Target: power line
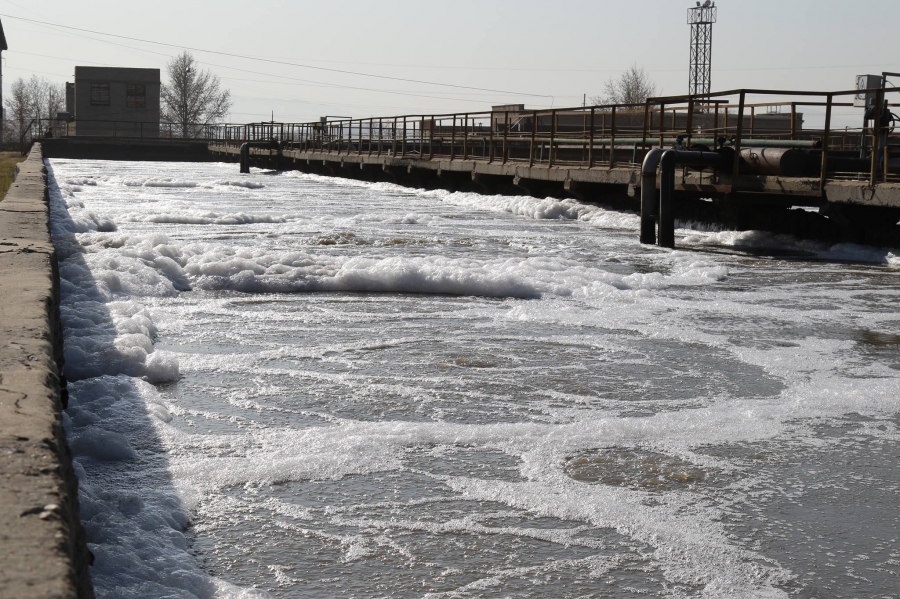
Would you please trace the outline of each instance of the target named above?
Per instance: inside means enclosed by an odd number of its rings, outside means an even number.
[[[208,53],[236,58],[316,70],[374,78],[429,85],[513,95],[548,98],[553,96],[542,94],[535,94],[452,84],[366,73],[283,61],[230,53],[168,43],[102,32],[31,19],[12,15],[0,14],[1,16],[42,25],[106,36],[133,41]]]

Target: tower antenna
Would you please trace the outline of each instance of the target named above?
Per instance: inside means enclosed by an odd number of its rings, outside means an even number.
[[[697,1],[696,6],[688,9],[687,14],[687,21],[691,28],[691,42],[689,80],[689,91],[690,95],[701,94],[709,94],[711,90],[712,25],[717,21],[717,9],[714,2],[710,0],[703,2]]]

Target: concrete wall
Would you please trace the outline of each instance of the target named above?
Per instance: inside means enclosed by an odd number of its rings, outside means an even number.
[[[160,69],[149,69],[75,66],[75,115],[76,123],[75,134],[80,136],[87,135],[142,137],[159,137],[160,103]],[[140,84],[146,87],[145,107],[140,108],[126,106],[126,90],[128,84]],[[109,105],[101,106],[91,105],[91,84],[109,84]]]
[[[91,556],[86,547],[84,531],[78,516],[77,482],[59,413],[66,399],[61,375],[62,345],[56,253],[50,237],[46,173],[39,144],[35,144],[27,160],[19,165],[18,176],[0,206],[0,596],[20,599],[43,598],[93,598],[88,572]]]

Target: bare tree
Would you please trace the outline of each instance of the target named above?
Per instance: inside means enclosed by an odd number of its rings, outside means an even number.
[[[196,134],[205,125],[221,121],[228,113],[232,105],[230,91],[222,90],[219,78],[207,70],[200,70],[196,61],[190,53],[185,51],[167,63],[169,82],[161,86],[161,96],[164,120],[180,125],[184,138]]]
[[[611,78],[604,84],[604,95],[591,98],[598,104],[643,104],[647,98],[655,96],[657,92],[656,84],[650,79],[644,68],[634,64],[617,79]]]
[[[65,87],[61,84],[56,84],[46,79],[32,76],[28,81],[20,77],[11,84],[9,94],[5,99],[4,139],[15,142],[32,126],[31,134],[38,135],[47,131],[56,121],[57,113],[65,109]],[[32,125],[33,120],[37,121]]]
[[[643,105],[649,97],[654,97],[657,93],[657,87],[643,68],[634,64],[618,78],[611,78],[605,83],[603,95],[592,97],[591,101],[596,104],[620,104]],[[643,108],[635,106],[629,115],[629,109],[624,109],[625,113],[617,119],[617,124],[629,126],[643,126]]]

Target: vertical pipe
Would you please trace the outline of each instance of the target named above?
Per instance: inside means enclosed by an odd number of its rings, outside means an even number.
[[[741,141],[743,129],[743,121],[745,98],[745,91],[740,91],[736,131],[734,143],[734,156],[732,172],[732,194],[736,191],[738,184],[739,170],[741,155]]]
[[[673,203],[673,196],[675,180],[675,168],[674,164],[668,164],[666,159],[661,160],[660,177],[658,224],[659,231],[658,238],[659,246],[674,249],[674,215],[672,207]]]
[[[406,153],[407,139],[407,119],[404,115],[403,120],[403,128],[401,148],[401,157],[405,157]]]
[[[823,133],[821,162],[820,169],[821,169],[819,187],[820,192],[824,197],[827,169],[827,163],[831,121],[832,106],[833,94],[827,94],[826,99],[825,128]]]
[[[432,114],[430,121],[429,130],[429,158],[430,160],[434,158],[434,138],[435,122],[435,118]]]

